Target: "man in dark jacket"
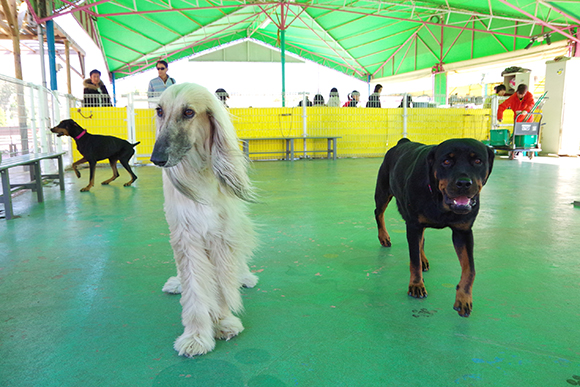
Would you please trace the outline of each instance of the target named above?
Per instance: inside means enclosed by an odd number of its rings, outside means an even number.
[[[101,72],[95,69],[90,72],[90,78],[83,81],[84,88],[83,92],[84,96],[83,101],[83,107],[110,107],[112,106],[109,94],[105,86],[100,78]]]

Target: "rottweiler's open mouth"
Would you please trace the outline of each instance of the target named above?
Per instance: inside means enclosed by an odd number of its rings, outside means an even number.
[[[451,198],[444,194],[444,199],[446,204],[449,205],[450,209],[455,213],[460,214],[466,214],[470,212],[476,203],[476,199],[465,196],[460,196],[453,198]]]

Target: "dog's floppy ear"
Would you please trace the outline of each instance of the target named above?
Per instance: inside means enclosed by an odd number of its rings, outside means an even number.
[[[249,178],[247,174],[247,161],[240,149],[234,129],[225,111],[214,114],[210,111],[207,112],[211,127],[210,150],[211,166],[214,173],[223,187],[241,199],[250,202],[255,202],[255,195]]]
[[[433,146],[431,150],[429,152],[427,156],[427,160],[430,167],[431,168],[433,167],[435,160],[435,156],[437,148],[437,146]]]
[[[59,127],[66,129],[71,137],[75,137],[81,133],[84,129],[75,121],[71,119],[67,119],[60,122]]]
[[[492,171],[493,167],[494,160],[495,156],[495,152],[494,151],[491,147],[487,146],[486,145],[488,156],[488,172],[486,177],[483,183],[484,184],[486,183],[488,178]]]
[[[433,146],[431,150],[429,152],[427,156],[427,166],[429,174],[429,182],[431,186],[436,188],[438,187],[436,175],[435,177],[435,157],[438,146]]]

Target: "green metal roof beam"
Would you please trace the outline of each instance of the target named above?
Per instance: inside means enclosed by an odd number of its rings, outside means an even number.
[[[350,68],[361,76],[366,72],[365,67],[360,64],[355,58],[350,55],[334,37],[327,32],[307,13],[305,13],[306,16],[300,18],[301,22],[305,25],[317,36],[349,66]],[[323,39],[314,28],[308,25],[306,21],[310,22],[319,29],[321,30],[323,35],[329,39],[333,46],[326,40],[328,39]],[[345,55],[339,53],[333,45],[338,46],[337,47],[342,51],[343,51]],[[350,61],[354,62],[359,68],[358,70],[348,62]],[[294,13],[294,11],[289,8],[290,11]]]
[[[209,35],[192,43],[173,51],[169,54],[162,55],[161,58],[166,58],[174,55],[178,53],[192,48],[203,43],[216,35],[226,32],[232,28],[250,19],[255,17],[255,14],[251,14],[251,15],[247,17],[235,24],[229,25],[225,28],[216,32],[212,33]],[[145,70],[151,64],[142,64],[138,62],[132,62],[139,68],[135,71],[130,72],[133,73],[139,72]],[[163,46],[151,53],[153,55],[163,49],[172,44],[171,43]],[[206,29],[212,26],[207,26],[199,30],[195,31],[195,35],[202,30]],[[245,28],[239,30],[235,30],[234,34],[241,31],[245,31]],[[127,63],[127,67],[131,66],[131,63]],[[229,35],[233,34],[230,30]]]

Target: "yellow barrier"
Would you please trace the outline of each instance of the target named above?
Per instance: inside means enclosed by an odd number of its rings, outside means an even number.
[[[92,134],[109,135],[125,139],[127,139],[127,115],[126,108],[97,107],[79,109],[75,108],[70,108],[70,117],[74,120],[83,128]],[[83,157],[77,150],[73,139],[73,160],[75,161]],[[103,160],[102,163],[108,163],[108,160]]]
[[[380,157],[403,136],[403,109],[308,107],[306,120],[307,132],[309,136],[340,136],[337,145],[337,157]],[[490,126],[490,109],[457,109],[413,108],[407,110],[407,137],[411,140],[428,144],[435,144],[450,138],[470,137],[480,140],[487,140]],[[247,138],[303,136],[303,110],[300,106],[291,108],[234,108],[230,109],[234,126],[239,137]],[[127,139],[128,128],[125,108],[84,108],[71,110],[71,117],[92,134],[105,134]],[[136,147],[137,161],[147,163],[154,146],[155,136],[155,109],[135,109],[135,140],[142,142]],[[280,159],[284,157],[284,141],[251,141],[249,151],[280,152],[266,155],[250,155],[253,160],[268,159]],[[325,150],[327,145],[325,140],[308,140],[307,145],[309,150]],[[296,154],[301,155],[302,140],[296,143]],[[75,150],[73,159],[77,160],[80,156]]]

